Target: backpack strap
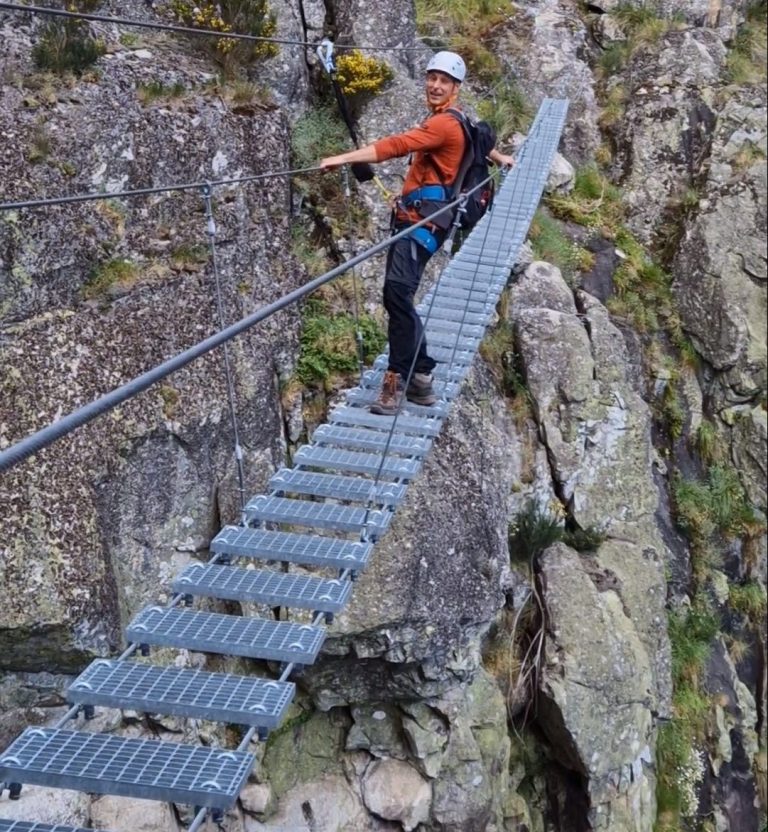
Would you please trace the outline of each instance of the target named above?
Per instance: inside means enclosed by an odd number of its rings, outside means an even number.
[[[445,188],[449,196],[449,201],[455,197],[460,191],[468,170],[472,163],[473,153],[472,139],[467,124],[467,116],[459,110],[454,108],[448,108],[445,112],[457,120],[461,126],[465,141],[464,151],[457,175],[452,184],[447,184],[439,168],[429,152],[425,154],[425,159],[432,167],[440,182]]]

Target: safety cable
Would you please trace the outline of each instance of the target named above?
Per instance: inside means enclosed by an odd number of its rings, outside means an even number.
[[[158,381],[233,338],[279,311],[284,309],[350,269],[389,247],[413,231],[431,222],[447,209],[458,206],[460,199],[443,206],[417,223],[378,243],[284,296],[209,337],[137,377],[0,452],[0,472],[4,471],[67,434],[143,391]]]
[[[365,367],[365,361],[364,342],[361,323],[360,289],[357,274],[357,270],[353,267],[351,271],[353,290],[353,306],[355,322],[355,337],[357,352],[360,384],[362,384]],[[356,236],[354,232],[351,213],[351,191],[348,166],[345,166],[343,174],[344,178],[344,192],[346,204],[347,225],[352,254],[356,248]]]
[[[274,178],[290,177],[305,173],[316,172],[323,169],[317,165],[311,167],[283,170],[226,179],[200,181],[123,191],[95,192],[85,194],[21,201],[0,203],[0,211],[53,206],[84,202],[94,200],[129,198],[179,191],[200,190],[208,186],[224,186],[249,183]]]
[[[219,40],[224,39],[233,39],[252,42],[305,47],[316,47],[318,43],[296,39],[260,36],[249,34],[160,23],[122,17],[101,15],[83,12],[79,12],[6,2],[0,2],[0,10],[24,12],[47,16],[52,16],[98,22],[193,35],[215,37]],[[337,49],[394,52],[421,51],[425,46],[383,46],[361,45],[337,45]]]
[[[235,392],[229,354],[228,343],[222,344],[228,403],[233,433],[234,452],[237,468],[241,518],[241,522],[245,524],[245,480],[243,466],[243,454],[239,439],[239,429],[236,411]],[[209,238],[209,244],[215,288],[219,329],[223,330],[225,326],[225,319],[220,277],[218,266],[216,243],[216,226],[212,206],[212,187],[207,185],[202,190],[205,209],[206,230]]]

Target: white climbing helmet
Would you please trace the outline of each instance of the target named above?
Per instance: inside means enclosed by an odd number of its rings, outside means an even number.
[[[448,51],[442,51],[435,54],[428,63],[426,68],[426,72],[435,71],[440,71],[446,73],[455,80],[460,83],[464,81],[466,73],[466,67],[463,59],[458,54]]]

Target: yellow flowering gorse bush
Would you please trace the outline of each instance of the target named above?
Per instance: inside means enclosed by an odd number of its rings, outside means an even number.
[[[336,61],[337,75],[340,86],[345,95],[377,95],[388,81],[392,79],[393,73],[391,69],[385,62],[364,55],[358,50],[351,50],[340,55]]]

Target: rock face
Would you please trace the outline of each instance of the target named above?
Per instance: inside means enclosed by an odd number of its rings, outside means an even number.
[[[745,88],[729,98],[720,113],[712,141],[712,152],[698,213],[688,221],[674,264],[674,290],[684,325],[698,351],[714,370],[705,390],[720,418],[717,423],[731,450],[731,456],[753,503],[766,511],[766,411],[760,400],[768,386],[767,309],[768,303],[768,251],[764,232],[768,215],[766,145],[766,89]]]
[[[665,222],[670,202],[683,199],[687,189],[695,187],[697,174],[708,155],[716,120],[715,99],[727,50],[718,34],[704,29],[669,31],[660,43],[637,51],[628,68],[625,80],[621,79],[625,89],[626,113],[616,128],[616,169],[623,172],[622,185],[625,189],[630,228],[643,243],[650,244]]]
[[[540,562],[547,626],[540,723],[563,767],[584,779],[592,829],[652,830],[655,812],[653,767],[654,716],[670,713],[671,689],[669,644],[666,634],[664,565],[668,556],[655,528],[654,515],[658,500],[652,474],[649,410],[631,382],[630,364],[624,340],[600,302],[582,291],[574,295],[554,266],[534,261],[513,286],[509,312],[542,441],[546,447],[557,492],[571,518],[582,528],[601,527],[607,538],[593,555],[581,555],[561,544],[548,549]],[[561,828],[581,828],[575,815]]]
[[[566,98],[570,101],[568,118],[563,137],[563,154],[574,164],[581,164],[591,159],[600,142],[597,126],[598,107],[595,94],[594,77],[585,58],[587,28],[576,13],[574,5],[566,0],[531,0],[520,5],[500,37],[499,51],[506,59],[511,73],[535,109],[543,97]]]
[[[204,547],[222,520],[238,517],[221,352],[208,356],[4,476],[0,488],[4,506],[0,580],[10,591],[0,613],[0,666],[21,670],[69,669],[120,644],[120,621],[156,596],[178,564]],[[0,218],[3,364],[11,369],[0,379],[0,446],[6,446],[182,350],[219,328],[202,197],[196,189],[125,202],[113,199],[42,211],[3,212]],[[120,49],[102,59],[102,79],[26,95],[21,87],[5,88],[0,130],[6,139],[0,161],[8,199],[98,190],[111,191],[240,175],[287,167],[285,123],[280,113],[260,106],[248,116],[220,99],[191,92],[212,76],[190,57],[182,69],[176,56],[161,44],[154,50]],[[287,192],[277,185],[216,190],[217,251],[227,323],[293,288],[298,272],[287,259]],[[230,347],[250,493],[281,457],[276,381],[284,337],[275,321],[242,337]],[[29,28],[6,26],[5,36],[17,51],[19,72],[29,73]],[[180,99],[140,100],[141,85],[153,82],[185,89]],[[19,169],[13,146],[29,157],[44,147],[48,155]],[[276,263],[273,276],[262,271],[263,262]]]

